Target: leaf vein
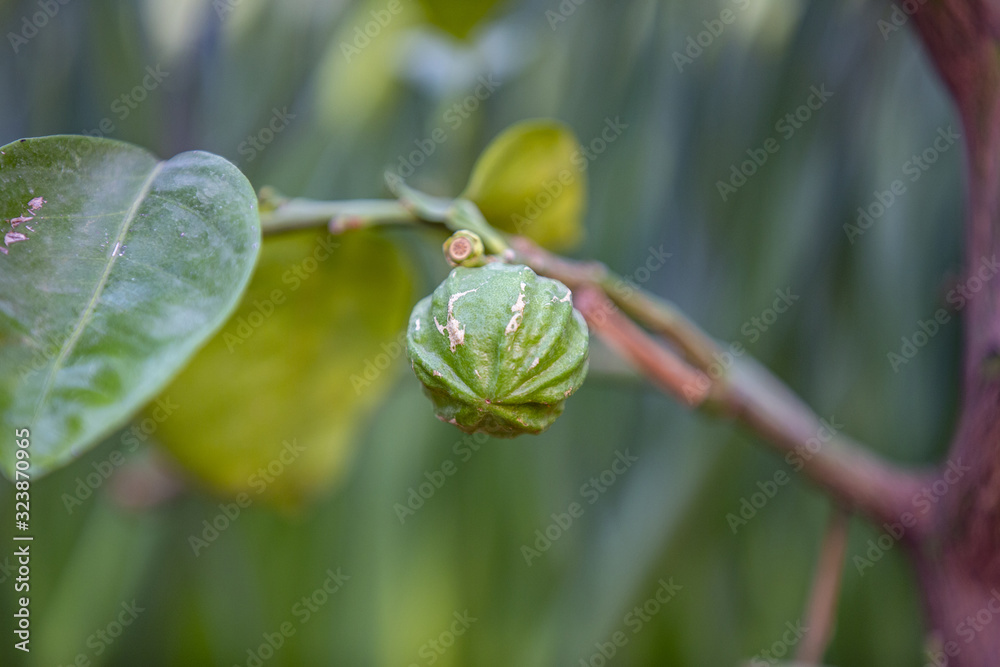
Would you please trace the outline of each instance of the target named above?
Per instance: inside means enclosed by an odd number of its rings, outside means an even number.
[[[71,333],[64,341],[46,376],[32,419],[32,424],[37,423],[38,417],[51,390],[58,372],[70,354],[89,323],[109,279],[116,260],[118,248],[122,245],[129,230],[138,215],[139,209],[148,196],[153,184],[165,164],[160,161],[152,170],[142,185],[129,209],[128,209],[116,236],[112,252],[88,302]]]

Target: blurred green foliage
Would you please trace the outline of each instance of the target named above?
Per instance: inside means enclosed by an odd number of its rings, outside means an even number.
[[[92,1],[67,3],[15,52],[7,37],[0,63],[0,145],[22,136],[88,132],[132,141],[163,156],[198,147],[234,160],[257,188],[268,183],[289,194],[334,199],[384,196],[382,173],[411,167],[413,185],[442,194],[459,193],[481,148],[508,125],[530,117],[558,117],[589,147],[610,120],[628,125],[614,141],[593,144],[585,241],[573,254],[602,260],[643,286],[673,299],[721,340],[742,342],[817,409],[888,458],[915,464],[939,459],[954,418],[960,329],[956,318],[895,373],[886,359],[942,302],[960,262],[961,154],[956,146],[912,181],[905,165],[956,120],[912,34],[879,32],[880,5],[766,0],[703,3],[662,0],[512,1],[492,6],[472,29],[467,7],[453,26],[443,3],[428,14],[410,2],[383,27],[376,18],[387,2],[227,0]],[[34,649],[28,657],[0,644],[2,665],[68,665],[81,653],[94,665],[241,665],[287,622],[294,631],[264,665],[431,665],[583,665],[620,628],[630,639],[612,661],[618,665],[734,665],[770,647],[802,613],[829,504],[798,475],[733,535],[725,518],[786,465],[741,431],[686,412],[629,373],[595,344],[591,376],[550,432],[509,442],[469,440],[437,419],[407,370],[356,436],[352,464],[316,503],[294,515],[260,504],[247,507],[196,557],[188,541],[229,502],[192,484],[170,499],[152,505],[133,489],[155,490],[147,469],[156,445],[133,448],[123,433],[33,486],[32,514],[37,534],[32,578]],[[857,521],[852,526],[837,632],[826,661],[840,666],[917,664],[923,629],[914,581],[900,550],[892,550],[862,576],[850,561],[878,533]],[[411,258],[414,303],[444,276],[438,235],[393,230],[383,236]],[[521,551],[575,501],[585,510],[529,567]],[[844,230],[898,178],[908,188],[852,244]],[[671,578],[683,588],[635,633],[625,618]],[[21,33],[39,6],[28,0],[0,2],[2,34]],[[128,463],[68,512],[66,499],[84,492],[115,451],[125,451]],[[145,610],[109,645],[96,636],[133,600]],[[637,460],[590,502],[597,477],[626,449]],[[801,299],[764,329],[753,323],[786,287]],[[442,655],[430,646],[466,611],[475,619]],[[445,480],[412,516],[397,510],[441,471]],[[717,186],[756,154],[754,173],[723,200]],[[794,118],[817,86],[834,93],[805,120]],[[133,106],[148,66],[170,73]],[[0,616],[13,611],[9,575],[1,574]],[[660,246],[672,256],[657,272],[642,268]],[[338,570],[349,577],[336,592],[317,594]],[[347,62],[357,26],[373,35]],[[12,514],[12,489],[0,482],[0,507]],[[0,521],[0,542],[10,545],[11,520]],[[302,404],[323,402],[302,387]],[[235,373],[212,382],[246,382]]]
[[[178,403],[158,427],[156,435],[180,463],[213,488],[233,497],[243,492],[253,499],[265,498],[285,507],[298,507],[334,485],[348,465],[358,422],[365,420],[396,380],[399,364],[392,362],[405,357],[405,339],[398,331],[408,319],[412,288],[407,262],[400,249],[372,232],[360,232],[336,239],[321,229],[268,238],[252,281],[235,316],[162,393],[163,400]],[[156,403],[148,416],[156,419]]]

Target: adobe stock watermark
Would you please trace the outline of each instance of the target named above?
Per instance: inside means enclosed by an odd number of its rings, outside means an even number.
[[[320,585],[292,605],[288,618],[277,626],[274,631],[261,633],[262,642],[255,647],[246,649],[246,661],[232,667],[263,667],[297,632],[299,628],[309,622],[344,586],[351,577],[343,572],[339,566],[335,571],[328,568],[324,573],[326,577]]]
[[[55,17],[63,6],[68,4],[73,0],[37,0],[36,4],[40,10],[22,17],[20,29],[16,32],[8,32],[7,37],[16,56],[20,48],[24,46],[49,24],[49,21]]]
[[[885,532],[875,539],[869,539],[864,556],[857,554],[851,559],[861,577],[903,538],[907,530],[912,529],[922,517],[927,516],[931,511],[972,468],[962,464],[961,458],[948,461],[945,469],[940,478],[925,486],[911,498],[912,511],[903,511],[895,522],[885,522],[882,527]]]
[[[86,645],[91,651],[79,653],[66,667],[91,667],[92,658],[99,658],[112,646],[128,627],[132,625],[145,609],[139,606],[134,598],[131,602],[121,602],[121,610],[117,613],[116,617],[103,627],[98,629],[87,638]],[[57,667],[63,667],[61,662]]]
[[[760,146],[746,149],[747,159],[731,164],[729,177],[726,181],[717,180],[716,187],[723,202],[736,193],[767,163],[771,156],[778,153],[781,147],[781,142],[790,140],[826,103],[835,94],[826,88],[826,84],[811,86],[809,94],[801,105],[777,119],[773,126],[779,137],[767,137]]]
[[[16,572],[16,568],[11,562],[9,556],[4,556],[3,560],[0,564],[0,584],[6,583]]]
[[[738,17],[737,11],[744,12],[750,5],[750,0],[731,0],[736,7],[736,11],[728,7],[721,10],[718,17],[710,20],[703,20],[702,25],[706,28],[695,35],[688,35],[686,42],[684,52],[674,51],[672,58],[680,73],[684,72],[684,66],[693,64],[723,33],[727,26],[734,24]]]
[[[892,10],[888,19],[878,19],[876,25],[882,35],[884,40],[888,41],[890,35],[901,30],[906,24],[911,16],[915,14],[928,0],[903,0],[903,3],[892,3]]]
[[[748,350],[741,341],[733,341],[726,349],[713,354],[714,361],[696,382],[686,384],[682,389],[685,399],[694,404],[710,387],[710,383],[723,377]],[[788,288],[775,290],[776,297],[771,305],[747,320],[740,326],[740,331],[750,344],[754,343],[776,323],[780,315],[784,314],[800,299],[800,295],[794,293]]]
[[[246,162],[251,162],[268,146],[275,140],[276,136],[284,131],[296,116],[288,111],[287,106],[280,109],[274,107],[268,122],[254,134],[249,135],[241,142],[237,148],[238,153],[245,157]]]
[[[135,452],[139,445],[146,442],[158,429],[180,406],[173,402],[171,395],[157,400],[151,408],[147,409],[148,416],[130,426],[129,430],[121,434],[119,446],[111,451],[109,455],[100,461],[91,463],[93,471],[81,476],[76,477],[73,493],[62,493],[61,499],[68,514],[72,515],[75,510],[83,505],[126,461],[127,455]]]
[[[403,179],[408,178],[434,154],[438,146],[447,142],[451,132],[457,131],[466,120],[471,117],[490,96],[500,87],[501,82],[491,73],[478,78],[476,87],[471,93],[449,107],[442,113],[442,122],[425,137],[413,141],[415,149],[404,155],[399,155],[394,171],[395,175]]]
[[[928,660],[923,667],[946,667],[952,663],[950,659],[955,658],[960,654],[963,646],[972,643],[978,634],[991,627],[993,622],[1000,614],[1000,592],[996,587],[990,590],[990,597],[984,606],[977,610],[974,615],[969,615],[955,626],[955,634],[963,638],[963,645],[953,640],[948,641],[937,649],[928,649],[924,652]]]
[[[30,359],[21,363],[18,369],[19,380],[23,381],[45,368],[48,364],[56,359],[70,336],[71,330],[60,337],[50,334],[42,334],[40,344],[35,350]]]
[[[901,345],[898,351],[888,351],[887,359],[893,371],[897,374],[901,367],[909,363],[951,320],[953,315],[958,314],[1000,271],[1000,264],[994,255],[988,259],[983,257],[973,274],[963,282],[959,283],[947,293],[946,302],[951,308],[951,312],[944,306],[935,311],[933,315],[925,320],[918,320],[917,327],[910,335],[901,337]]]
[[[857,208],[856,223],[844,223],[843,228],[851,244],[873,226],[899,198],[907,192],[907,183],[902,178],[893,180],[886,190],[873,192],[873,200],[865,206]],[[918,154],[914,154],[901,167],[902,174],[910,184],[915,183],[937,162],[941,155],[948,151],[961,137],[950,125],[946,128],[938,128],[937,135],[931,144]]]
[[[552,31],[556,30],[560,24],[566,22],[586,0],[560,0],[558,5],[555,11],[550,9],[545,11],[545,16]]]
[[[521,546],[521,553],[526,563],[530,567],[536,559],[549,550],[554,542],[558,541],[562,536],[585,512],[585,507],[582,503],[575,501],[569,504],[565,511],[551,514],[552,522],[543,528],[536,529],[533,545],[525,544]],[[639,459],[626,448],[624,451],[618,450],[610,466],[581,485],[579,493],[582,499],[587,501],[587,505],[593,505]]]
[[[609,292],[613,292],[618,298],[627,298],[640,289],[642,285],[649,281],[654,273],[660,270],[674,253],[666,252],[662,244],[656,247],[649,246],[647,252],[646,259],[631,273],[621,276],[610,288]],[[588,316],[598,324],[603,324],[609,314],[620,310],[611,298],[603,301],[602,307],[591,312]]]
[[[652,275],[662,268],[673,254],[665,251],[662,244],[657,247],[649,246],[646,260],[630,274],[622,277],[613,286],[613,290],[624,299],[640,289],[640,287],[651,279]]]
[[[223,341],[230,353],[250,338],[274,313],[282,305],[286,302],[287,296],[285,289],[276,287],[262,299],[255,298],[250,312],[229,321],[223,334]],[[331,233],[318,237],[312,252],[307,256],[291,265],[281,276],[281,282],[288,287],[288,292],[295,292],[310,278],[315,274],[321,264],[331,258],[333,250],[340,248],[340,244]]]
[[[577,174],[569,169],[563,169],[552,179],[544,179],[541,184],[543,189],[533,197],[525,197],[525,206],[521,214],[515,213],[511,214],[511,220],[517,234],[521,234],[536,221],[543,211],[549,208],[563,193],[566,187],[576,182]],[[571,154],[570,161],[581,173],[585,173],[592,162],[604,153],[624,132],[630,125],[621,121],[618,115],[613,120],[609,117],[605,118],[604,126],[600,132],[578,150]]]
[[[392,342],[379,344],[382,351],[373,357],[366,358],[363,365],[363,369],[360,374],[354,373],[349,377],[356,396],[360,395],[362,391],[370,387],[386,369],[388,369],[394,360],[405,354],[407,347],[407,333],[405,329]]]
[[[734,512],[727,513],[725,519],[733,534],[737,534],[739,529],[745,526],[777,495],[779,491],[791,481],[792,476],[783,469],[777,469],[770,478],[756,483],[757,491],[749,495],[740,498],[738,509]],[[785,455],[784,460],[793,474],[798,472],[829,442],[840,432],[844,425],[837,422],[834,416],[827,420],[821,418],[819,427],[814,435]]]
[[[790,622],[786,622],[784,631],[780,638],[773,643],[767,648],[760,651],[749,660],[748,667],[771,667],[782,663],[782,659],[789,654],[792,648],[797,645],[810,629],[802,624],[801,620],[797,620],[794,624]]]
[[[201,535],[189,534],[188,543],[193,553],[197,557],[214,542],[241,516],[243,510],[251,506],[256,498],[265,492],[267,488],[293,464],[297,461],[306,448],[298,444],[296,439],[282,441],[283,447],[275,458],[248,476],[247,484],[255,493],[254,497],[246,492],[239,492],[232,502],[218,504],[219,511],[214,517],[203,519]]]
[[[359,56],[382,32],[403,9],[402,0],[389,0],[383,8],[369,10],[370,19],[362,25],[356,25],[353,30],[351,42],[340,41],[340,49],[347,63],[351,62],[353,58]]]
[[[243,0],[212,0],[212,6],[216,13],[219,20],[222,21],[239,6],[243,4]]]
[[[93,130],[82,130],[81,134],[89,137],[102,138],[114,133],[117,129],[113,116],[120,122],[124,122],[148,97],[150,93],[156,90],[169,75],[169,71],[164,71],[158,63],[155,67],[151,65],[146,67],[144,76],[134,87],[119,96],[111,103],[110,108],[111,115],[104,117]],[[85,151],[89,153],[89,146]]]
[[[418,649],[418,656],[424,660],[423,665],[429,666],[435,664],[456,642],[457,638],[465,634],[468,630],[478,619],[471,616],[469,610],[462,612],[454,612],[452,616],[454,620],[438,636],[427,641]],[[420,663],[410,663],[409,667],[421,667]]]
[[[454,476],[459,471],[459,465],[467,463],[481,448],[488,441],[489,436],[483,433],[465,435],[453,444],[451,450],[458,461],[450,457],[443,460],[438,467],[432,470],[426,470],[423,475],[424,481],[415,486],[410,486],[407,490],[405,505],[398,502],[393,505],[393,509],[401,524],[405,524],[406,520],[414,515],[444,486],[448,479]]]
[[[617,654],[619,650],[627,646],[631,638],[640,633],[655,616],[659,614],[665,605],[672,601],[683,588],[680,584],[675,584],[672,576],[667,580],[661,578],[656,582],[660,585],[648,599],[625,614],[622,620],[622,626],[611,634],[607,641],[595,642],[595,651],[585,659],[581,658],[579,662],[579,667],[606,667]],[[626,629],[630,630],[631,634],[627,633]]]

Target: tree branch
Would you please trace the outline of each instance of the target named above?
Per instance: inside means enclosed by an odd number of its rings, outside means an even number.
[[[984,0],[942,0],[926,3],[914,16],[915,24],[933,61],[955,101],[962,124],[967,153],[968,185],[968,203],[966,227],[966,270],[969,275],[978,269],[982,261],[992,260],[1000,248],[998,205],[1000,201],[1000,58],[997,39],[1000,8],[995,2]],[[983,290],[970,299],[966,307],[965,356],[966,392],[977,392],[984,367],[1000,350],[1000,280],[986,280]]]
[[[412,213],[396,200],[321,201],[302,198],[285,198],[270,188],[263,188],[258,195],[262,230],[268,235],[326,226],[335,234],[351,229],[388,224],[409,224],[417,222]]]
[[[966,284],[976,289],[964,308],[963,399],[959,423],[952,441],[949,459],[972,467],[942,505],[938,521],[946,531],[946,543],[987,582],[1000,583],[1000,536],[995,528],[1000,520],[1000,378],[1000,281],[995,265],[1000,251],[1000,48],[1000,4],[994,0],[941,0],[923,4],[913,17],[918,32],[934,64],[955,101],[962,124],[968,177],[965,234],[965,264]]]
[[[592,332],[602,339],[608,347],[641,370],[660,388],[688,407],[698,407],[708,398],[711,381],[704,373],[688,365],[674,353],[647,336],[634,322],[620,312],[603,291],[588,286],[576,291],[572,303],[584,316]]]
[[[271,199],[268,206],[262,205],[261,222],[266,234],[328,223],[334,233],[349,228],[403,224],[443,225],[454,231],[465,229],[489,234],[489,247],[504,261],[528,265],[538,274],[559,280],[575,291],[574,305],[582,312],[596,335],[663,390],[688,407],[698,407],[713,415],[733,418],[766,440],[796,470],[800,470],[843,505],[879,522],[897,522],[926,478],[899,470],[866,451],[840,432],[836,424],[822,420],[768,371],[744,354],[737,358],[721,349],[716,342],[669,302],[630,286],[600,263],[574,261],[550,253],[523,237],[505,237],[489,226],[472,204],[460,200],[449,206],[439,198],[424,197],[409,189],[403,206],[396,202],[322,202]],[[906,540],[922,535],[922,524],[908,531]],[[672,346],[665,346],[635,322],[644,325]]]
[[[568,278],[574,291],[574,302],[598,337],[657,385],[689,407],[701,407],[710,413],[733,418],[768,442],[795,470],[800,471],[844,506],[858,511],[879,523],[895,523],[910,506],[913,497],[919,493],[927,477],[901,471],[870,454],[840,432],[835,420],[823,421],[767,370],[749,358],[732,358],[731,366],[724,378],[711,383],[705,371],[688,366],[613,306],[594,284],[576,283],[571,276],[558,272],[557,279]],[[909,540],[918,539],[928,527],[925,523],[917,523],[903,538]]]

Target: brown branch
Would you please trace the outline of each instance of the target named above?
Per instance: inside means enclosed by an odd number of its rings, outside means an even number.
[[[737,360],[728,378],[720,400],[731,414],[785,455],[785,460],[831,494],[842,505],[865,515],[879,524],[898,522],[903,513],[913,509],[912,500],[932,475],[928,472],[916,473],[906,472],[884,461],[841,432],[834,419],[823,421],[800,399],[753,359]],[[916,541],[929,530],[930,516],[919,515],[916,524],[905,536],[906,541]]]
[[[712,339],[693,323],[673,304],[628,284],[599,262],[584,262],[569,260],[548,252],[525,237],[512,237],[509,244],[514,252],[514,260],[532,267],[537,273],[554,277],[569,285],[597,285],[625,314],[639,322],[667,340],[681,352],[689,362],[702,369],[706,369],[713,364],[721,351]]]
[[[836,612],[847,545],[849,517],[841,508],[835,506],[822,544],[806,613],[805,627],[808,629],[796,653],[796,661],[805,664],[821,664],[830,640],[835,630]]]
[[[998,207],[1000,200],[1000,58],[998,54],[997,27],[1000,10],[995,2],[984,0],[943,0],[926,3],[914,16],[915,24],[935,65],[955,100],[967,149],[968,191],[965,255],[967,274],[979,269],[983,260],[990,261],[1000,250]],[[965,357],[966,393],[974,393],[983,389],[981,381],[983,362],[989,362],[1000,349],[1000,280],[986,279],[982,291],[968,301],[965,311],[966,333]]]
[[[601,290],[591,287],[584,287],[574,294],[573,304],[584,316],[593,332],[604,341],[607,346],[643,372],[663,390],[689,407],[698,407],[706,400],[711,383],[707,375],[689,366],[674,353],[651,338],[631,320],[620,312]]]
[[[965,280],[975,280],[976,290],[964,307],[963,398],[959,423],[952,441],[949,459],[971,467],[972,473],[966,476],[941,506],[937,522],[947,529],[947,544],[972,568],[981,572],[983,580],[1000,585],[1000,535],[995,528],[1000,520],[1000,375],[996,372],[1000,354],[1000,279],[995,268],[988,268],[1000,255],[1000,41],[1000,4],[995,0],[939,0],[922,4],[912,19],[933,63],[955,100],[966,148],[967,192],[965,231]]]
[[[609,346],[660,387],[689,407],[702,407],[708,412],[732,417],[768,442],[787,462],[833,496],[842,506],[856,510],[879,523],[897,522],[928,477],[902,471],[869,453],[841,432],[836,425],[821,419],[774,376],[747,355],[737,357],[727,355],[705,334],[670,305],[642,292],[642,302],[652,307],[640,308],[639,318],[685,352],[691,367],[631,320],[611,302],[608,286],[615,277],[598,263],[578,263],[553,255],[522,237],[510,241],[516,252],[514,260],[527,264],[537,272],[562,281],[575,291],[574,304],[584,314],[595,333]],[[928,526],[919,522],[904,538],[909,541],[918,539]],[[709,372],[719,379],[710,381]]]

